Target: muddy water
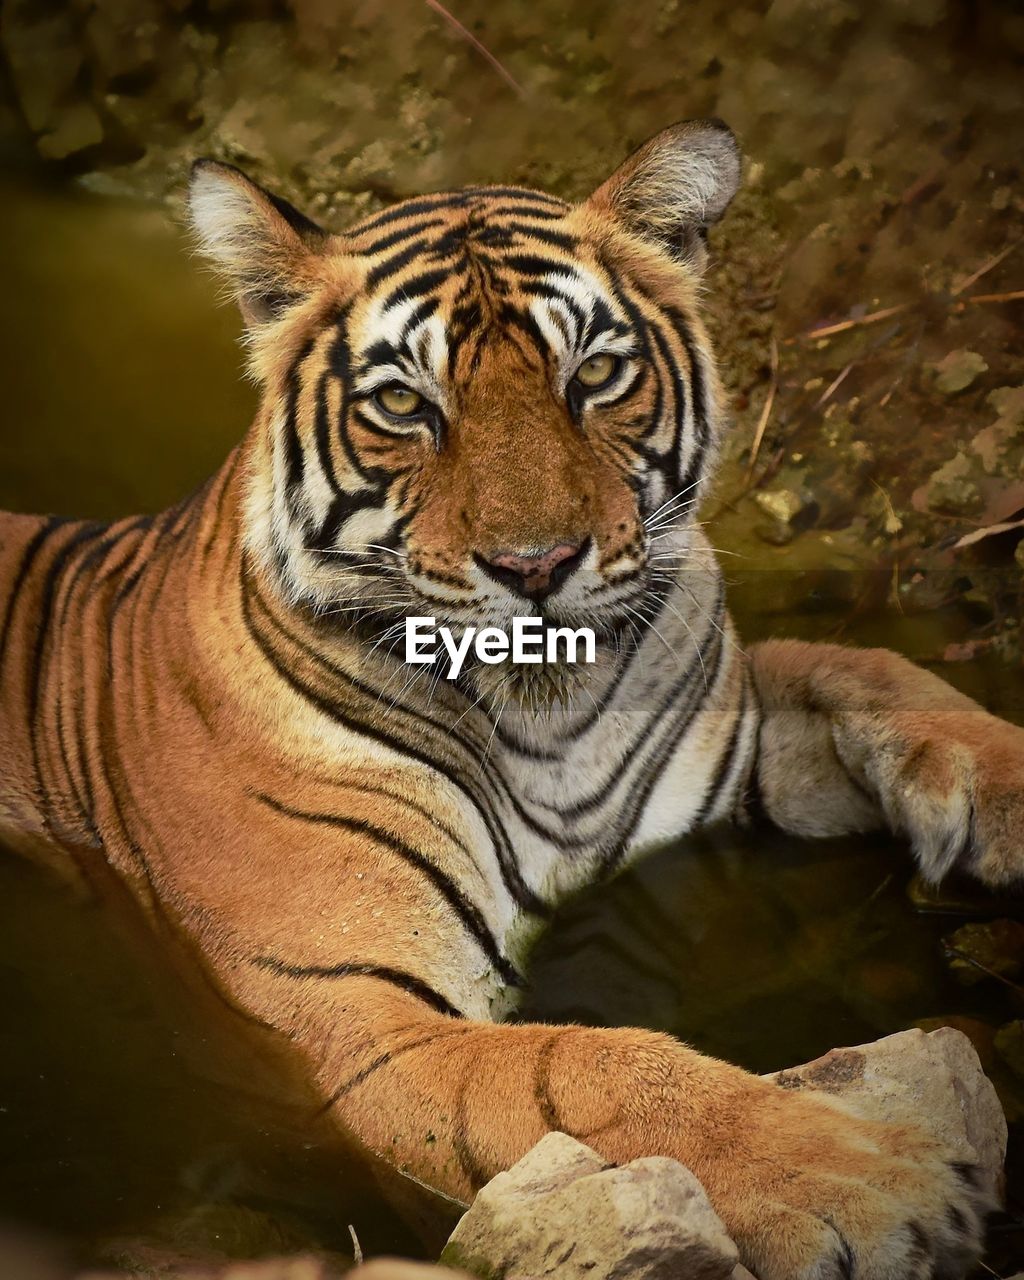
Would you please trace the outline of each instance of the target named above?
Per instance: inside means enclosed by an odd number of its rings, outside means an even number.
[[[313,1245],[345,1253],[351,1221],[368,1248],[417,1249],[402,1223],[336,1174],[327,1153],[271,1124],[247,1119],[225,1105],[225,1083],[204,1068],[194,1029],[170,1012],[163,981],[109,933],[101,916],[17,861],[0,858],[0,983],[5,1011],[0,1043],[0,1216],[70,1239],[85,1258],[249,1255]],[[968,916],[1004,914],[1013,904],[949,907],[944,915],[917,911],[906,893],[912,870],[900,845],[881,839],[802,843],[774,834],[729,832],[660,851],[612,884],[571,902],[538,950],[528,1012],[549,1018],[665,1028],[704,1049],[762,1071],[809,1059],[834,1045],[870,1039],[926,1019],[968,1018],[979,1043],[991,1045],[992,1029],[1024,1012],[1018,989],[995,982],[965,987],[952,980],[943,953],[942,936]],[[14,249],[6,269],[4,426],[0,440],[0,503],[9,508],[107,516],[158,508],[180,496],[214,468],[248,423],[255,396],[241,381],[237,324],[162,213],[35,183],[5,190],[0,201],[0,242]],[[745,635],[780,634],[886,644],[923,659],[971,637],[974,618],[966,600],[940,609],[906,607],[886,568],[853,576],[826,563],[786,572],[766,550],[762,563],[749,550],[729,567],[734,605]],[[943,673],[995,710],[1024,722],[1024,684],[1017,669],[993,658],[943,667]],[[1014,1114],[1021,1114],[1012,1074],[990,1053],[993,1070]],[[1011,1232],[995,1243],[992,1262],[1006,1266],[1019,1251]]]
[[[255,396],[239,376],[242,360],[235,308],[218,304],[218,287],[191,254],[187,238],[162,209],[94,197],[69,186],[27,181],[0,189],[0,244],[4,245],[3,373],[4,407],[0,441],[0,506],[6,509],[55,512],[106,518],[170,505],[219,465],[250,419]]]

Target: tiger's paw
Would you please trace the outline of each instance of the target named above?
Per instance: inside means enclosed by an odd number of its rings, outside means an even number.
[[[996,888],[1024,880],[1024,729],[979,712],[941,718],[943,722],[894,733],[866,769],[882,797],[891,826],[909,837],[923,872],[930,881],[937,882],[955,867]]]
[[[825,1100],[787,1095],[763,1107],[739,1161],[735,1151],[723,1160],[731,1169],[714,1179],[713,1203],[738,1246],[744,1263],[761,1280],[961,1280],[981,1256],[985,1215],[996,1207],[973,1166],[961,1163],[918,1129],[863,1121]]]

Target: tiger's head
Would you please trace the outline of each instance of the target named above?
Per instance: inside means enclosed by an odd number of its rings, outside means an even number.
[[[251,369],[263,392],[250,450],[245,540],[249,555],[289,602],[345,621],[431,615],[446,626],[507,625],[513,616],[528,614],[610,635],[634,616],[684,558],[720,432],[719,384],[698,306],[706,227],[720,218],[739,185],[740,163],[733,134],[717,120],[674,125],[645,143],[588,199],[575,205],[526,188],[489,186],[409,199],[331,235],[230,166],[201,160],[192,171],[189,212],[202,249],[231,280],[246,322]]]

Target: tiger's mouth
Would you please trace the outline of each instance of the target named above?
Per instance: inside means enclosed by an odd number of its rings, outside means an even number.
[[[357,632],[372,642],[385,631],[401,627],[409,617],[428,618],[434,626],[461,633],[469,629],[510,631],[517,621],[535,621],[540,644],[546,649],[548,637],[566,630],[592,629],[598,647],[620,646],[623,632],[630,628],[631,620],[641,617],[637,607],[643,605],[650,592],[650,584],[640,575],[629,586],[601,584],[582,598],[564,599],[559,593],[540,600],[524,598],[498,602],[472,599],[460,603],[437,599],[403,583],[355,597],[348,595],[339,598],[337,605],[327,604],[316,610],[323,623]]]

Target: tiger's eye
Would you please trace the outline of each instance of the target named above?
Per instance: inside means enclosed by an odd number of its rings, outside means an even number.
[[[583,362],[578,369],[575,376],[576,380],[585,387],[592,389],[598,388],[609,382],[619,367],[619,358],[611,354],[603,353],[592,356]]]
[[[394,416],[403,417],[410,416],[418,411],[424,404],[423,397],[410,388],[396,384],[378,389],[375,397],[379,405],[388,413]]]

